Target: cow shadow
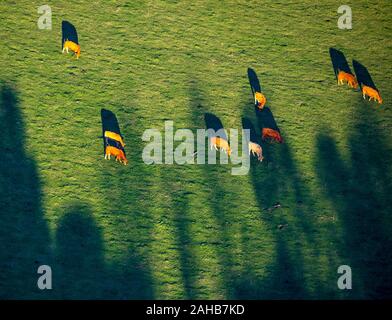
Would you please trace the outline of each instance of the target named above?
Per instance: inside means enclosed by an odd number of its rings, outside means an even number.
[[[274,116],[270,108],[266,106],[261,110],[259,108],[255,107],[255,112],[257,120],[259,127],[262,131],[263,128],[269,128],[279,132],[280,134],[280,130],[278,126]]]
[[[356,60],[353,60],[353,64],[354,70],[359,84],[362,88],[365,85],[370,87],[378,91],[378,90],[370,74],[365,66],[364,66]]]
[[[36,299],[45,295],[37,286],[37,270],[40,265],[51,265],[52,260],[51,256],[49,231],[46,222],[41,204],[42,200],[41,183],[37,170],[36,162],[27,152],[25,148],[25,131],[23,118],[20,111],[18,94],[15,84],[0,81],[0,119],[1,133],[0,146],[2,153],[0,160],[0,281],[0,299]]]
[[[247,71],[248,78],[252,93],[253,97],[255,93],[256,92],[261,92],[261,87],[259,79],[256,73],[253,68],[248,68]]]
[[[332,48],[329,48],[329,52],[332,64],[333,70],[337,81],[337,78],[339,71],[343,71],[350,74],[353,74],[348,63],[346,58],[343,52],[334,48],[330,47]]]
[[[258,144],[261,145],[261,138],[257,133],[255,128],[252,122],[249,118],[245,117],[242,117],[241,122],[242,120],[242,125],[243,129],[248,130],[249,130],[250,136],[250,141]]]
[[[101,109],[101,114],[102,132],[103,142],[104,152],[105,154],[105,149],[108,142],[104,135],[105,131],[110,131],[115,133],[119,135],[123,138],[120,128],[118,120],[116,116],[112,111],[105,109]],[[119,144],[114,145],[114,146],[122,150],[123,150],[124,154],[126,154],[124,148]]]
[[[261,136],[264,128],[268,129],[268,128],[273,130],[279,133],[280,136],[280,129],[278,126],[274,116],[272,112],[269,107],[265,106],[261,111],[259,108],[255,107],[255,111],[256,119],[260,132]],[[274,160],[273,159],[274,152],[272,152],[273,145],[270,143],[264,143],[263,146],[266,152],[265,153],[266,162]],[[279,142],[281,143],[284,141],[282,140]],[[262,137],[261,140],[263,140]]]
[[[74,25],[68,21],[62,21],[62,48],[63,46],[65,41],[68,40],[73,42],[77,44],[79,44],[77,31]]]
[[[213,114],[209,113],[205,113],[204,116],[205,123],[207,130],[211,129],[211,130],[215,131],[216,135],[214,134],[215,136],[220,137],[228,141],[227,133],[225,132],[223,124],[219,118]],[[210,133],[209,136],[210,138]]]

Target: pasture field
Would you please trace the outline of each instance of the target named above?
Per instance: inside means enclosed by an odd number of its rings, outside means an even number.
[[[340,30],[337,26],[339,1],[279,1],[245,0],[47,1],[52,10],[52,30],[41,30],[37,27],[39,0],[2,0],[0,4],[0,88],[0,299],[373,299],[392,298],[392,209],[391,202],[392,92],[391,1],[347,0],[353,11],[353,30]],[[218,117],[226,128],[242,128],[242,118],[247,117],[257,126],[247,72],[248,67],[255,70],[284,139],[284,144],[263,145],[265,159],[261,164],[252,159],[249,175],[231,176],[232,165],[146,165],[142,159],[142,133],[149,128],[163,129],[165,120],[174,120],[174,128],[205,129],[204,114],[211,113]],[[351,67],[353,58],[366,67],[383,97],[383,105],[363,100],[360,92],[337,85],[329,54],[330,47],[343,51]],[[128,166],[104,160],[100,112],[103,107],[116,114],[127,145]],[[81,50],[80,59],[61,53],[61,20],[70,21],[77,28]],[[44,264],[52,267],[53,290],[37,289],[37,267]],[[339,265],[349,265],[352,270],[352,290],[340,290],[337,285]],[[266,211],[279,201],[281,208]]]

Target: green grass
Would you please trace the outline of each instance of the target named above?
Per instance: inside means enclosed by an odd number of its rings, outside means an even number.
[[[391,152],[392,138],[391,35],[392,1],[345,1],[353,10],[353,30],[345,31],[337,29],[339,1],[283,1],[134,1],[57,1],[49,3],[53,12],[52,31],[37,29],[39,1],[7,1],[0,3],[0,63],[2,92],[0,115],[1,140],[0,179],[0,298],[113,298],[122,299],[145,298],[169,299],[280,298],[342,299],[392,297]],[[257,125],[246,71],[249,66],[256,71],[286,143],[282,145],[263,146],[266,159],[261,165],[253,161],[249,176],[231,176],[229,166],[166,165],[148,166],[142,162],[142,132],[149,128],[163,129],[165,120],[174,120],[175,128],[204,128],[204,112],[210,112],[220,118],[226,128],[241,128],[241,118],[247,116]],[[384,99],[383,106],[363,101],[360,93],[336,85],[328,50],[331,46],[342,50],[350,64],[354,58],[367,67]],[[103,107],[116,113],[126,142],[130,163],[127,167],[103,160],[100,111]],[[78,30],[81,53],[79,60],[61,53],[61,20],[71,21]],[[53,291],[39,291],[36,285],[37,267],[42,264],[51,265],[53,272]],[[344,264],[351,265],[353,274],[353,290],[344,292],[337,288],[337,267]],[[270,213],[262,210],[278,201],[283,207]],[[279,224],[288,224],[281,231]]]

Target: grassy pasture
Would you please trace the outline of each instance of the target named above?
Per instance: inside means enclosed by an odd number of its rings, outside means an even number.
[[[269,298],[352,299],[392,297],[391,149],[392,145],[391,78],[392,54],[391,41],[392,1],[344,1],[353,9],[353,30],[338,30],[337,25],[339,1],[266,1],[218,0],[180,1],[172,0],[124,1],[48,1],[53,13],[52,30],[39,30],[37,26],[39,1],[4,1],[0,2],[0,90],[1,155],[0,160],[0,298],[75,299],[103,298],[110,299],[182,299]],[[257,126],[247,74],[248,66],[255,70],[285,141],[283,145],[263,145],[266,160],[261,164],[253,161],[248,176],[230,175],[231,165],[145,165],[140,157],[145,144],[141,139],[144,130],[151,128],[163,129],[165,120],[173,120],[175,128],[205,128],[204,113],[217,115],[226,128],[241,128],[241,119],[246,116]],[[354,58],[367,67],[384,100],[384,105],[365,102],[360,93],[337,85],[328,51],[330,47],[342,50],[351,66]],[[100,111],[103,107],[116,114],[127,144],[128,167],[103,160]],[[82,55],[79,60],[61,53],[61,20],[68,20],[77,27]],[[38,265],[49,264],[53,271],[53,291],[39,291],[36,285]],[[337,288],[337,267],[350,264],[353,274],[353,290],[343,292]],[[262,210],[280,202],[283,207],[272,211]]]

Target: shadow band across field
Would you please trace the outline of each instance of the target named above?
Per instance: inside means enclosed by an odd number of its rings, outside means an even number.
[[[50,264],[52,261],[49,247],[50,241],[48,228],[44,218],[41,203],[41,184],[34,159],[28,155],[25,145],[25,136],[24,121],[19,106],[19,98],[17,89],[14,83],[0,81],[0,148],[2,152],[0,159],[0,284],[0,299],[19,299],[24,297],[35,298],[41,297],[37,288],[37,268],[43,264]]]
[[[343,228],[343,237],[339,251],[344,253],[347,264],[351,266],[356,287],[360,293],[359,298],[383,299],[392,298],[392,247],[391,233],[392,229],[391,216],[392,208],[390,197],[392,190],[391,155],[391,146],[383,128],[379,126],[378,116],[370,109],[362,99],[358,98],[356,105],[355,121],[348,138],[349,154],[347,158],[340,153],[337,144],[330,131],[325,129],[319,133],[316,139],[316,154],[315,169],[320,183],[325,189],[325,194],[336,211]]]
[[[58,224],[56,235],[55,267],[56,273],[53,281],[56,285],[55,291],[60,299],[152,299],[151,281],[138,267],[140,262],[133,256],[129,256],[125,263],[125,267],[120,267],[104,260],[104,242],[101,229],[98,225],[88,204],[79,202],[69,204],[64,209],[64,213]]]

